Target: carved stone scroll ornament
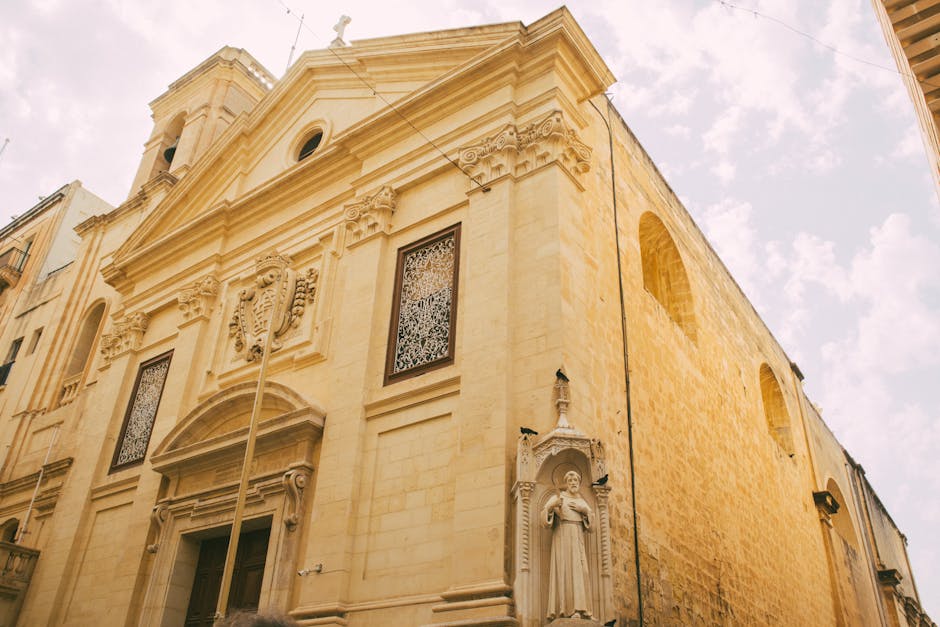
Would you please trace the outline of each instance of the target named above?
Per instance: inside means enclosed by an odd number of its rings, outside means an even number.
[[[390,221],[397,204],[397,195],[393,188],[387,185],[381,187],[375,194],[366,196],[352,204],[346,205],[344,214],[347,236],[346,245],[353,244],[368,236],[381,232],[387,233],[390,227]]]
[[[289,531],[294,531],[297,527],[299,523],[302,510],[304,492],[306,488],[309,476],[309,470],[305,468],[293,468],[284,474],[283,481],[286,493],[286,511],[284,519],[284,523]]]
[[[159,502],[153,509],[151,515],[151,520],[154,526],[155,530],[154,542],[146,547],[147,552],[155,554],[159,549],[163,531],[169,512],[169,505],[165,502]]]
[[[209,275],[197,281],[190,287],[179,292],[178,297],[179,306],[185,322],[208,314],[212,303],[218,293],[219,281],[213,276]]]
[[[113,359],[126,352],[139,349],[142,343],[144,334],[149,324],[149,318],[145,313],[136,312],[125,316],[119,321],[115,323],[110,333],[103,334],[100,342],[101,352],[106,363],[110,363]]]
[[[590,169],[591,148],[581,141],[574,130],[569,127],[560,111],[555,110],[540,120],[521,127],[511,124],[506,125],[503,129],[478,143],[461,149],[459,155],[459,165],[481,186],[507,174],[519,177],[545,164],[556,162],[573,175],[578,176]]]
[[[312,269],[300,275],[289,268],[290,259],[275,252],[256,259],[256,275],[254,285],[240,291],[233,316],[229,324],[229,335],[233,338],[236,353],[250,362],[260,358],[269,328],[273,328],[272,351],[279,350],[286,333],[299,325],[307,304],[315,296],[318,273]]]

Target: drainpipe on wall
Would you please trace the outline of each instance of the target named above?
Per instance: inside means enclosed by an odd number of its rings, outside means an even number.
[[[622,265],[622,253],[619,234],[619,223],[616,188],[613,136],[609,120],[612,104],[608,96],[604,93],[607,104],[607,116],[605,117],[598,107],[591,100],[587,101],[595,109],[607,128],[609,142],[610,174],[613,217],[613,232],[616,250],[620,313],[620,321],[623,350],[623,367],[628,439],[633,534],[634,538],[634,562],[637,583],[636,590],[639,623],[640,627],[644,626],[641,574],[636,497],[636,488],[632,414],[631,405],[628,347]]]

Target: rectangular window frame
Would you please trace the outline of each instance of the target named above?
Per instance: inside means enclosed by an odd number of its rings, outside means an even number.
[[[138,392],[144,370],[154,364],[162,360],[167,360],[167,374],[164,380],[160,395],[154,410],[154,418],[147,436],[147,442],[145,446],[145,452],[148,448],[153,433],[153,429],[165,389],[166,381],[169,374],[169,369],[174,351],[170,350],[143,362],[139,366],[134,385],[126,407],[119,436],[116,441],[111,463],[109,470],[109,474],[142,464],[146,458],[146,453],[139,459],[129,461],[118,465],[117,460],[120,453],[131,415]]]
[[[454,363],[458,295],[460,255],[461,223],[457,223],[398,249],[394,285],[384,372],[384,385],[402,381]],[[452,279],[452,292],[447,355],[430,362],[399,372],[393,372],[400,311],[405,256],[414,251],[451,237],[454,239],[455,252]]]

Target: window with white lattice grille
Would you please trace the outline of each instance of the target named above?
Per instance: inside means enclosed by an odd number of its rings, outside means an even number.
[[[400,249],[398,255],[385,376],[385,384],[453,363],[455,337],[460,228],[458,224]]]
[[[111,466],[111,471],[142,462],[145,458],[172,355],[171,351],[141,364],[126,413]]]

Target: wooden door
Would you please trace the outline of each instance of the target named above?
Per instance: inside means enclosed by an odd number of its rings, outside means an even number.
[[[229,539],[227,535],[202,541],[184,627],[212,627],[218,599]],[[227,611],[242,610],[257,611],[261,587],[270,532],[270,528],[244,532],[240,535]]]

